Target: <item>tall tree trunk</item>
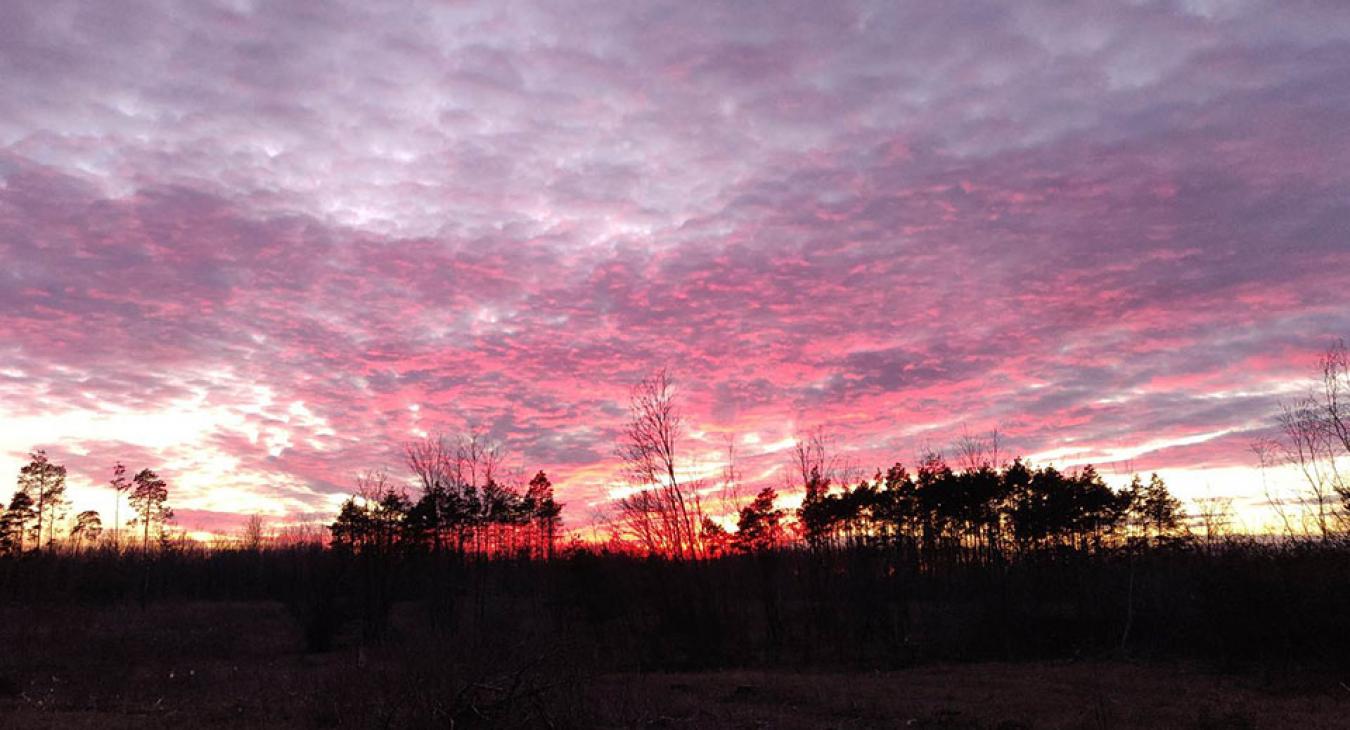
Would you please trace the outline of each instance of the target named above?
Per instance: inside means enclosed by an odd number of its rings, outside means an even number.
[[[43,485],[39,482],[38,487],[37,516],[36,539],[35,548],[40,552],[42,548],[43,522],[44,509],[45,499],[44,501],[45,491]]]

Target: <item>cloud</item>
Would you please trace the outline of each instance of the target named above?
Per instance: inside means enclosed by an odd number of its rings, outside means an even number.
[[[1350,110],[1340,79],[1350,70],[1350,17],[1340,5],[1156,3],[1138,5],[806,3],[416,5],[393,13],[361,3],[32,3],[7,6],[0,33],[0,378],[9,466],[32,445],[162,461],[177,479],[183,514],[320,512],[365,467],[398,465],[397,444],[416,434],[477,424],[510,441],[522,468],[550,470],[566,502],[601,501],[617,473],[612,450],[629,384],[660,364],[676,368],[701,460],[713,460],[715,433],[754,433],[764,444],[827,423],[861,462],[887,464],[962,428],[1001,425],[1015,450],[1101,459],[1129,453],[1137,468],[1232,469],[1252,464],[1240,434],[1255,433],[1331,338],[1350,332],[1350,297],[1340,278],[1350,266],[1350,150],[1338,142]],[[78,482],[93,491],[101,466],[80,460]],[[758,474],[781,455],[746,454]]]

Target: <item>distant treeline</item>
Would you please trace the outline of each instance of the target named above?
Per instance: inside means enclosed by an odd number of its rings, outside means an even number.
[[[17,487],[4,511],[0,513],[0,554],[21,554],[28,550],[52,551],[62,546],[76,552],[99,547],[120,550],[125,539],[143,552],[164,544],[170,536],[166,529],[173,518],[173,511],[167,503],[169,485],[151,469],[142,469],[128,480],[124,464],[115,464],[109,485],[114,493],[114,518],[111,530],[105,530],[102,517],[97,510],[81,511],[69,520],[69,501],[66,495],[67,467],[51,461],[44,450],[38,449],[29,454],[29,463],[21,467],[17,480]],[[135,515],[125,524],[120,524],[120,508],[125,500]],[[58,528],[63,522],[67,525],[58,533]]]
[[[779,485],[763,486],[747,500],[730,440],[721,480],[685,479],[692,472],[674,378],[664,369],[636,383],[615,449],[624,467],[625,495],[589,517],[606,550],[682,560],[699,560],[799,546],[815,551],[868,546],[905,550],[921,565],[954,562],[998,563],[1043,550],[1093,552],[1134,543],[1152,545],[1198,538],[1211,543],[1229,531],[1231,498],[1196,499],[1189,515],[1157,474],[1113,490],[1091,465],[1070,472],[1003,457],[998,431],[957,441],[952,462],[936,451],[925,453],[912,471],[899,462],[864,479],[844,464],[821,429],[797,438]],[[371,549],[498,557],[551,558],[563,540],[562,505],[554,499],[552,483],[542,470],[526,483],[519,469],[507,472],[504,445],[475,430],[460,438],[434,434],[402,446],[409,481],[378,469],[358,477],[355,492],[322,533],[290,534],[355,553]],[[1297,494],[1266,494],[1284,539],[1344,540],[1350,531],[1350,486],[1344,476],[1350,452],[1350,356],[1340,342],[1318,359],[1318,378],[1306,397],[1282,405],[1272,435],[1251,444],[1260,467],[1290,467],[1306,484]],[[130,476],[119,461],[108,483],[114,496],[112,527],[105,530],[101,514],[89,509],[69,518],[65,469],[36,449],[18,476],[18,487],[0,517],[0,554],[135,546],[142,554],[173,543],[167,483],[149,468]],[[256,515],[239,536],[240,544],[256,547],[269,538]],[[780,505],[779,488],[801,496],[794,509]],[[132,517],[123,525],[119,509],[126,500]]]
[[[38,552],[0,561],[0,602],[13,605],[100,604],[201,601],[277,601],[289,608],[297,652],[396,642],[409,631],[430,631],[454,647],[490,643],[567,657],[595,671],[822,665],[886,667],[936,660],[1004,660],[1117,656],[1206,660],[1224,666],[1350,667],[1350,636],[1342,628],[1350,609],[1350,549],[1338,541],[1260,543],[1231,537],[1210,545],[1197,542],[1136,543],[1087,552],[1065,547],[1026,553],[1009,562],[928,561],[902,543],[840,545],[821,549],[781,548],[691,562],[572,546],[548,560],[470,555],[374,544],[358,552],[311,545],[210,550],[189,543],[151,552]]]

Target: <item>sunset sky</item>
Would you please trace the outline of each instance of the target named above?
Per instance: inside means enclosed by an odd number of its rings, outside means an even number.
[[[111,464],[156,468],[168,480],[180,527],[227,532],[255,511],[276,521],[328,519],[360,470],[383,466],[400,473],[399,444],[420,434],[480,427],[510,445],[513,466],[553,477],[568,526],[584,527],[622,481],[613,449],[630,385],[663,364],[677,376],[689,428],[690,475],[718,475],[729,435],[748,484],[779,484],[792,435],[823,426],[850,460],[869,471],[996,426],[1008,452],[1068,468],[1091,462],[1118,485],[1129,471],[1161,471],[1181,497],[1234,496],[1248,528],[1261,523],[1262,476],[1247,445],[1267,430],[1279,401],[1305,389],[1318,352],[1350,332],[1350,10],[1346,2],[875,3],[490,3],[246,2],[18,2],[0,4],[0,471],[13,476],[30,448],[43,447],[68,467],[75,506],[111,512]]]

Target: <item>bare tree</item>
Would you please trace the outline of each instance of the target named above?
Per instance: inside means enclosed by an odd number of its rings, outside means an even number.
[[[725,435],[725,462],[723,467],[721,484],[717,494],[718,500],[718,513],[724,517],[738,515],[744,501],[742,478],[738,465],[738,453],[733,433]]]
[[[792,454],[793,460],[792,466],[800,478],[799,485],[807,485],[812,483],[813,477],[826,480],[830,478],[833,465],[827,457],[828,448],[827,437],[823,428],[818,427],[802,435],[798,435],[795,441]]]
[[[958,463],[962,469],[971,472],[977,471],[984,467],[997,468],[1002,467],[1001,442],[1000,434],[997,428],[990,429],[987,433],[980,435],[972,434],[963,428],[962,434],[955,445]]]
[[[1286,500],[1273,492],[1267,473],[1268,469],[1280,465],[1282,447],[1277,440],[1270,438],[1262,438],[1250,443],[1250,449],[1257,458],[1260,469],[1263,491],[1267,502],[1275,512],[1283,527],[1285,536],[1290,539],[1296,535],[1285,505]]]
[[[404,444],[405,464],[417,479],[424,493],[430,493],[449,486],[455,470],[455,454],[448,445],[445,437],[441,435],[432,435],[417,441],[411,441]]]
[[[1305,533],[1314,533],[1324,540],[1350,529],[1350,485],[1342,469],[1350,454],[1350,355],[1344,341],[1340,339],[1318,358],[1318,384],[1305,396],[1291,403],[1282,403],[1277,419],[1279,437],[1256,442],[1252,447],[1263,467],[1276,462],[1291,467],[1301,476],[1307,495],[1299,500],[1305,507]],[[1270,499],[1272,504],[1281,509],[1283,500]],[[1289,520],[1281,513],[1290,532]]]
[[[669,521],[664,515],[662,502],[649,489],[643,488],[616,500],[614,506],[616,514],[612,522],[612,530],[622,541],[635,544],[646,553],[660,555],[676,555],[680,549],[677,536],[667,529]]]
[[[1206,494],[1208,496],[1193,499],[1196,509],[1195,515],[1199,522],[1204,534],[1206,547],[1212,549],[1215,544],[1231,534],[1234,514],[1232,505],[1234,501],[1232,497],[1216,496]]]
[[[700,527],[703,523],[701,501],[695,486],[682,484],[678,472],[677,455],[683,432],[683,419],[676,405],[674,380],[664,368],[639,382],[632,390],[630,401],[630,417],[620,436],[617,451],[625,466],[629,478],[638,490],[616,502],[621,530],[650,551],[678,558],[697,558],[701,556]]]
[[[446,437],[442,435],[429,435],[420,440],[408,442],[404,446],[405,464],[419,482],[422,492],[418,505],[425,522],[424,528],[430,533],[434,551],[439,554],[443,546],[443,534],[446,529],[447,515],[449,508],[449,490],[462,484],[455,451],[448,445]]]
[[[797,523],[808,544],[814,549],[822,547],[828,540],[832,522],[827,496],[833,484],[843,479],[837,468],[837,458],[832,454],[831,441],[821,426],[796,437],[791,456],[790,472],[796,472],[786,477],[785,487],[790,488],[800,487],[805,491],[800,506],[796,513]],[[794,477],[800,480],[797,484],[790,483]]]
[[[1323,354],[1319,361],[1321,380],[1321,406],[1324,416],[1324,426],[1328,433],[1328,440],[1338,445],[1342,456],[1350,456],[1350,382],[1350,353],[1343,338],[1334,344]],[[1344,488],[1344,484],[1338,483],[1338,487]]]
[[[251,552],[257,552],[261,551],[266,541],[266,531],[264,522],[261,516],[255,513],[248,518],[243,528],[241,540],[244,549]]]
[[[395,491],[392,486],[388,473],[382,469],[371,469],[356,476],[354,494],[366,503],[376,503],[390,493]]]
[[[493,481],[505,461],[505,448],[498,442],[490,438],[484,430],[475,427],[470,429],[469,433],[461,437],[455,453],[455,467],[458,471],[457,478],[465,484],[477,489]]]
[[[1281,442],[1284,461],[1298,470],[1308,488],[1312,511],[1310,516],[1320,537],[1326,540],[1332,534],[1335,507],[1334,455],[1329,450],[1328,432],[1320,415],[1317,402],[1309,398],[1292,404],[1284,404],[1278,422],[1284,438]]]
[[[813,490],[828,489],[832,485],[849,485],[862,478],[865,473],[856,463],[842,456],[837,448],[837,441],[822,425],[797,435],[790,455],[789,472],[785,477],[784,487],[790,489],[805,487],[809,497],[823,497],[824,493],[810,494]],[[795,484],[791,483],[794,478],[800,480]]]

